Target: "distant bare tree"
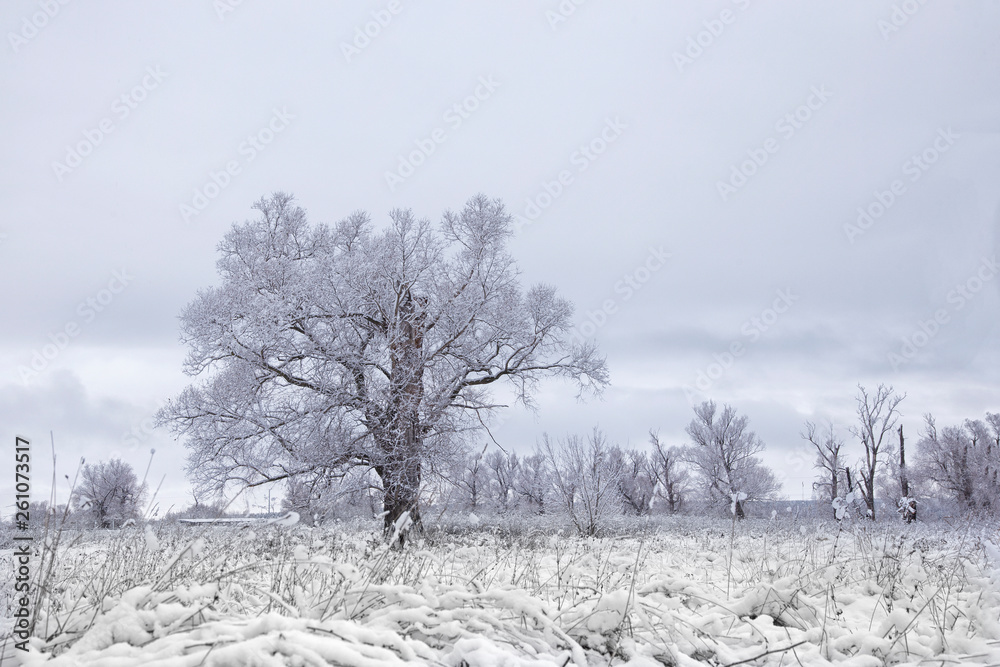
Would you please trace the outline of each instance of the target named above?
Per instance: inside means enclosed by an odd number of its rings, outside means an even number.
[[[588,536],[596,535],[609,512],[619,507],[616,496],[618,492],[618,481],[622,471],[611,455],[611,448],[603,433],[595,428],[586,441],[576,435],[570,435],[555,444],[544,434],[542,446],[551,467],[554,484],[563,506],[579,533]]]
[[[899,436],[899,473],[900,489],[902,496],[900,500],[900,509],[903,519],[908,523],[914,522],[917,518],[917,508],[916,501],[911,495],[910,480],[907,467],[905,453],[905,442],[902,425],[900,425],[898,430]]]
[[[1000,420],[996,414],[987,413],[986,421],[976,420],[966,420],[962,426],[945,427],[938,432],[934,418],[930,415],[925,415],[925,426],[922,439],[918,443],[918,465],[922,474],[932,482],[937,490],[967,509],[1000,509],[1000,486],[997,482],[997,455],[1000,450]]]
[[[870,518],[874,521],[876,517],[875,502],[876,478],[879,466],[880,456],[886,435],[893,431],[899,416],[898,405],[905,398],[905,394],[897,397],[892,387],[880,384],[872,396],[863,386],[858,385],[859,392],[856,396],[858,423],[851,427],[851,433],[862,442],[864,449],[864,458],[859,470],[861,479],[859,486]]]
[[[686,429],[694,444],[685,450],[685,458],[693,467],[710,502],[733,504],[735,516],[740,519],[745,518],[744,504],[748,501],[773,498],[780,487],[771,470],[762,464],[756,455],[763,451],[765,445],[756,434],[748,429],[749,419],[745,416],[737,416],[736,410],[727,404],[719,413],[714,401],[707,401],[694,408],[695,416]]]
[[[485,449],[469,452],[457,462],[455,471],[450,477],[456,487],[462,499],[462,504],[471,511],[477,511],[485,496],[488,492],[489,480],[484,459]]]
[[[488,472],[490,485],[497,511],[506,512],[516,504],[517,500],[515,489],[515,480],[520,466],[520,462],[516,454],[496,450],[487,455],[485,462]]]
[[[518,467],[514,482],[515,491],[526,503],[527,507],[536,513],[541,514],[546,511],[546,503],[553,485],[551,470],[544,452],[537,451],[533,455],[524,457]]]
[[[1000,415],[987,413],[986,420],[965,420],[964,427],[971,444],[970,458],[974,482],[974,502],[978,508],[1000,510],[1000,486],[997,481],[998,457],[1000,453]]]
[[[321,509],[320,504],[323,497],[323,491],[327,481],[317,476],[312,476],[308,478],[304,476],[299,476],[287,480],[285,494],[280,507],[285,511],[294,511],[299,514],[304,525],[312,526],[321,522],[321,516],[325,514],[325,508]]]
[[[125,521],[141,518],[141,507],[146,500],[147,486],[139,481],[131,465],[119,459],[113,459],[110,461],[84,465],[79,482],[73,493],[73,505],[80,511],[88,515],[102,528],[120,527]]]
[[[362,467],[340,471],[328,471],[296,476],[286,480],[286,494],[281,505],[282,511],[294,511],[300,515],[302,522],[306,525],[320,524],[334,517],[361,516],[377,516],[372,499],[382,491],[370,472]]]
[[[993,413],[987,412],[985,418],[986,424],[989,428],[983,472],[983,482],[988,487],[990,495],[994,500],[994,507],[1000,507],[1000,413]]]
[[[612,468],[621,470],[618,481],[619,494],[626,510],[638,516],[646,515],[650,512],[655,493],[656,481],[648,455],[642,451],[633,449],[623,450],[616,447],[611,450]]]
[[[661,443],[656,432],[651,429],[649,433],[653,450],[650,455],[650,464],[651,470],[656,480],[656,493],[667,503],[667,507],[670,513],[674,513],[679,510],[690,487],[690,471],[685,467],[682,448],[676,445],[668,447]]]
[[[808,441],[816,448],[817,456],[813,467],[820,471],[820,481],[814,485],[817,490],[824,494],[832,504],[841,494],[840,480],[844,472],[841,452],[844,442],[835,433],[834,424],[830,424],[828,432],[819,433],[816,424],[806,421],[806,432],[800,436]],[[833,508],[834,516],[837,517],[837,509]]]

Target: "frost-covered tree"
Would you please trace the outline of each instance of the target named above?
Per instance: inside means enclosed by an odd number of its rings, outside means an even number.
[[[181,315],[182,338],[189,348],[184,371],[200,378],[160,412],[160,422],[169,424],[190,449],[188,470],[197,481],[210,487],[251,486],[302,475],[362,465],[376,472],[381,484],[386,532],[406,514],[419,526],[419,496],[424,468],[437,457],[459,452],[461,436],[482,427],[489,414],[502,406],[491,398],[491,385],[505,381],[527,405],[539,380],[550,375],[572,378],[581,392],[599,392],[607,383],[606,365],[593,345],[571,343],[572,306],[549,286],[539,285],[523,290],[506,246],[511,233],[511,217],[499,201],[476,195],[459,213],[446,212],[437,227],[405,210],[392,210],[388,226],[376,230],[365,212],[356,212],[333,226],[310,224],[291,196],[279,193],[256,203],[259,218],[233,227],[219,246],[220,285],[204,289]]]
[[[903,519],[908,523],[914,522],[917,518],[917,502],[913,495],[913,489],[906,460],[905,439],[902,425],[898,426],[899,440],[898,479],[901,497],[898,501],[898,506]]]
[[[377,493],[369,470],[362,468],[354,468],[341,471],[336,474],[304,474],[288,478],[286,486],[286,492],[281,505],[283,511],[296,511],[305,525],[321,524],[334,517],[373,516],[376,512],[371,499]]]
[[[893,447],[886,451],[887,455],[881,463],[876,485],[878,496],[897,508],[902,519],[909,524],[917,519],[917,497],[920,484],[920,477],[906,461],[905,439],[902,435],[900,426],[896,429],[900,436],[900,445],[898,449]]]
[[[991,506],[996,510],[1000,510],[1000,413],[993,413],[987,412],[985,416],[985,424],[982,429],[983,437],[983,463],[981,481],[984,492],[991,500]]]
[[[514,480],[514,488],[524,505],[530,510],[538,514],[544,513],[550,496],[553,484],[551,470],[546,457],[539,449],[533,454],[522,458]]]
[[[680,510],[686,496],[690,490],[691,475],[689,470],[685,465],[683,448],[676,445],[667,446],[661,442],[656,431],[650,430],[650,441],[653,447],[650,457],[650,468],[655,480],[654,494],[665,503],[669,512],[674,513]]]
[[[475,512],[488,497],[489,485],[488,470],[484,462],[485,448],[482,450],[470,451],[455,462],[452,473],[448,477],[457,490],[461,505],[466,509]]]
[[[880,384],[874,394],[870,394],[863,386],[859,385],[859,392],[856,397],[856,412],[859,420],[851,429],[851,433],[862,443],[864,450],[864,457],[859,467],[860,482],[858,486],[863,498],[870,519],[875,520],[876,481],[880,463],[880,457],[886,437],[894,430],[899,416],[898,405],[906,396],[896,395],[892,387]]]
[[[918,467],[921,475],[931,482],[937,492],[967,509],[1000,509],[1000,485],[997,480],[998,460],[1000,453],[1000,416],[988,412],[985,420],[966,420],[962,426],[943,427],[939,432],[932,414],[925,415],[925,426],[922,439],[918,442]]]
[[[849,491],[840,483],[845,473],[841,451],[845,442],[837,436],[833,424],[829,425],[828,431],[820,433],[815,423],[806,422],[806,432],[801,434],[802,438],[807,440],[816,450],[817,456],[813,467],[819,471],[819,480],[814,483],[814,488],[822,499],[830,502],[832,507],[835,501]],[[836,517],[836,507],[833,513]]]
[[[997,506],[1000,507],[1000,413],[994,413],[986,412],[985,421],[989,429],[988,438],[986,445],[986,463],[984,469],[984,478],[997,502]]]
[[[107,462],[99,462],[95,464],[85,464],[73,493],[72,504],[79,512],[90,518],[99,526],[103,528],[121,527],[126,521],[139,519],[142,513],[141,509],[146,500],[147,492],[147,485],[138,479],[132,466],[119,459],[113,459]]]
[[[970,458],[974,475],[974,484],[973,501],[976,507],[994,511],[1000,508],[1000,487],[997,476],[1000,459],[1000,415],[993,413],[986,413],[986,420],[965,420],[963,425],[971,446]]]
[[[515,482],[520,466],[520,461],[516,453],[510,453],[499,450],[495,450],[486,456],[485,462],[489,478],[489,483],[495,507],[499,512],[507,512],[517,504],[517,495],[515,489]]]
[[[612,456],[612,447],[603,433],[596,427],[586,440],[576,435],[570,435],[554,444],[547,435],[543,435],[542,448],[548,459],[556,492],[563,507],[581,535],[592,536],[598,533],[605,518],[612,512],[621,508],[618,496],[618,482],[623,471],[620,457]]]
[[[615,446],[611,452],[613,467],[621,470],[618,481],[618,488],[622,504],[627,513],[639,516],[647,515],[651,511],[655,494],[657,481],[655,477],[649,457],[646,452],[634,449],[624,450]]]
[[[229,504],[225,499],[216,498],[204,503],[196,491],[190,490],[193,502],[185,508],[175,513],[167,514],[170,516],[177,518],[199,519],[212,518],[219,518],[224,516],[229,508]]]
[[[735,516],[741,519],[745,518],[744,502],[774,498],[780,487],[772,471],[756,456],[766,448],[763,442],[753,431],[748,429],[749,419],[745,416],[738,416],[734,408],[726,404],[720,413],[714,401],[706,401],[694,408],[695,416],[685,429],[694,444],[685,450],[685,459],[692,467],[709,502],[715,505],[732,503]]]

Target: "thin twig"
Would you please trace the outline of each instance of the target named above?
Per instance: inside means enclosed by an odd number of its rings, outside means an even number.
[[[789,646],[783,648],[768,650],[763,652],[751,658],[727,664],[723,667],[734,667],[735,665],[739,665],[755,661],[761,658],[772,654],[786,652],[808,642],[805,639]]]

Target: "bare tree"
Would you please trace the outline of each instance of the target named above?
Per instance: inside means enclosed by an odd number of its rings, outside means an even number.
[[[372,497],[380,491],[375,485],[369,470],[362,468],[353,468],[334,473],[327,471],[323,474],[305,474],[292,477],[287,480],[285,497],[282,502],[282,510],[297,512],[305,525],[321,524],[332,517],[373,516],[377,514],[372,504]]]
[[[146,499],[147,487],[145,483],[140,483],[131,465],[119,459],[113,459],[109,461],[84,465],[79,482],[74,490],[72,503],[78,510],[92,518],[99,527],[106,528],[121,527],[126,521],[139,519],[141,515],[141,508]]]
[[[455,470],[450,477],[453,483],[459,490],[466,508],[474,512],[478,509],[488,491],[489,481],[487,470],[484,460],[485,448],[483,450],[470,452],[456,462]]]
[[[580,535],[592,536],[598,533],[608,513],[621,506],[617,501],[618,481],[622,472],[619,461],[611,457],[611,448],[604,434],[595,428],[586,441],[576,435],[569,435],[554,445],[547,435],[543,435],[542,447],[551,467],[554,484],[563,506]]]
[[[228,502],[222,498],[215,498],[211,499],[207,502],[194,490],[190,490],[193,502],[186,508],[172,515],[178,518],[192,518],[199,519],[224,517],[228,508]]]
[[[712,401],[707,401],[694,408],[695,415],[686,430],[694,445],[686,449],[686,459],[693,467],[710,502],[715,504],[732,503],[735,515],[739,519],[745,518],[744,503],[749,501],[773,498],[780,487],[771,470],[762,464],[756,455],[763,451],[765,445],[756,434],[748,429],[749,419],[745,416],[737,416],[736,410],[725,404],[721,412],[717,412],[717,405]]]
[[[983,471],[983,483],[989,490],[989,494],[994,500],[994,507],[1000,507],[1000,413],[994,413],[986,412],[985,421],[989,429],[986,441],[986,448]]]
[[[326,508],[321,506],[323,495],[322,491],[326,481],[316,476],[308,478],[304,474],[290,479],[285,486],[285,495],[281,504],[283,511],[294,511],[299,514],[304,525],[312,526],[321,522],[325,518]]]
[[[648,515],[651,509],[657,482],[648,455],[643,451],[632,449],[624,450],[616,447],[611,450],[611,464],[613,469],[621,470],[618,481],[618,488],[623,505],[627,511],[638,516]]]
[[[1000,495],[996,477],[997,463],[996,456],[1000,422],[991,413],[987,413],[987,421],[968,420],[961,426],[945,427],[939,431],[932,415],[925,415],[925,426],[922,439],[918,443],[918,462],[922,475],[929,479],[938,491],[966,509],[997,509],[1000,505]]]
[[[690,478],[690,473],[684,465],[683,448],[676,446],[667,447],[659,440],[657,432],[650,430],[649,434],[653,450],[650,455],[650,465],[652,473],[656,481],[654,492],[667,503],[667,507],[670,513],[675,513],[680,509],[685,496],[689,492]]]
[[[851,433],[862,442],[864,449],[864,458],[859,469],[861,479],[859,486],[870,519],[876,520],[875,501],[876,477],[879,468],[880,456],[886,435],[894,430],[899,415],[898,406],[906,395],[898,396],[894,393],[893,388],[880,384],[872,396],[859,384],[859,392],[856,396],[858,423],[851,427]]]
[[[900,500],[900,511],[905,522],[911,523],[917,520],[917,500],[911,496],[910,479],[908,473],[905,454],[905,442],[902,425],[898,427],[899,439],[899,475],[900,489],[902,496]]]
[[[876,497],[884,501],[886,505],[895,507],[905,519],[905,514],[902,487],[903,472],[900,467],[899,455],[895,445],[887,442],[887,449],[883,452],[885,455],[879,465],[879,471],[876,478]],[[907,486],[911,487],[909,471],[907,469]]]
[[[553,484],[551,470],[546,457],[542,451],[538,450],[533,454],[522,458],[515,477],[514,484],[515,491],[526,503],[527,507],[536,513],[541,514],[546,511],[546,504]]]
[[[513,508],[517,501],[517,496],[515,490],[515,480],[520,466],[520,462],[516,454],[495,450],[486,457],[485,462],[490,479],[490,484],[496,508],[499,512],[506,512]]]
[[[985,422],[981,420],[965,420],[964,428],[970,443],[969,459],[973,481],[973,498],[975,506],[982,509],[1000,509],[1000,487],[997,483],[997,451],[996,446],[1000,441],[1000,420],[996,414],[987,413]]]
[[[537,382],[548,375],[572,378],[582,393],[599,393],[607,382],[607,369],[593,345],[571,342],[572,305],[541,284],[523,292],[506,245],[511,233],[511,218],[500,201],[474,196],[460,213],[446,212],[437,227],[405,210],[392,210],[387,229],[374,231],[367,214],[359,211],[333,226],[311,226],[289,195],[279,193],[254,205],[261,217],[233,228],[219,245],[221,285],[203,290],[181,315],[183,338],[190,348],[184,371],[203,378],[160,411],[159,422],[169,424],[190,449],[188,471],[202,486],[252,486],[324,469],[363,466],[375,471],[381,484],[386,533],[406,514],[420,526],[419,501],[422,473],[429,460],[445,455],[459,455],[462,435],[481,428],[487,416],[503,406],[492,399],[490,386],[506,380],[519,401],[529,405]]]
[[[824,494],[833,506],[837,498],[841,497],[840,479],[844,472],[841,453],[844,443],[835,433],[834,425],[830,423],[828,432],[819,433],[816,425],[811,422],[806,422],[806,432],[800,436],[808,441],[816,448],[817,456],[813,467],[820,471],[820,481],[814,484],[814,488]],[[837,510],[834,506],[833,513],[837,517]]]

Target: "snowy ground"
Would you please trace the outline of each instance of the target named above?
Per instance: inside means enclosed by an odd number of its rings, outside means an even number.
[[[683,518],[617,536],[593,539],[492,529],[437,532],[401,550],[387,550],[369,528],[311,529],[303,527],[162,527],[77,535],[60,548],[47,605],[25,664],[169,667],[204,665],[389,665],[405,663],[458,666],[549,665],[913,665],[1000,664],[1000,554],[997,531],[975,524],[918,526],[817,523],[745,521],[734,529],[729,521]]]

